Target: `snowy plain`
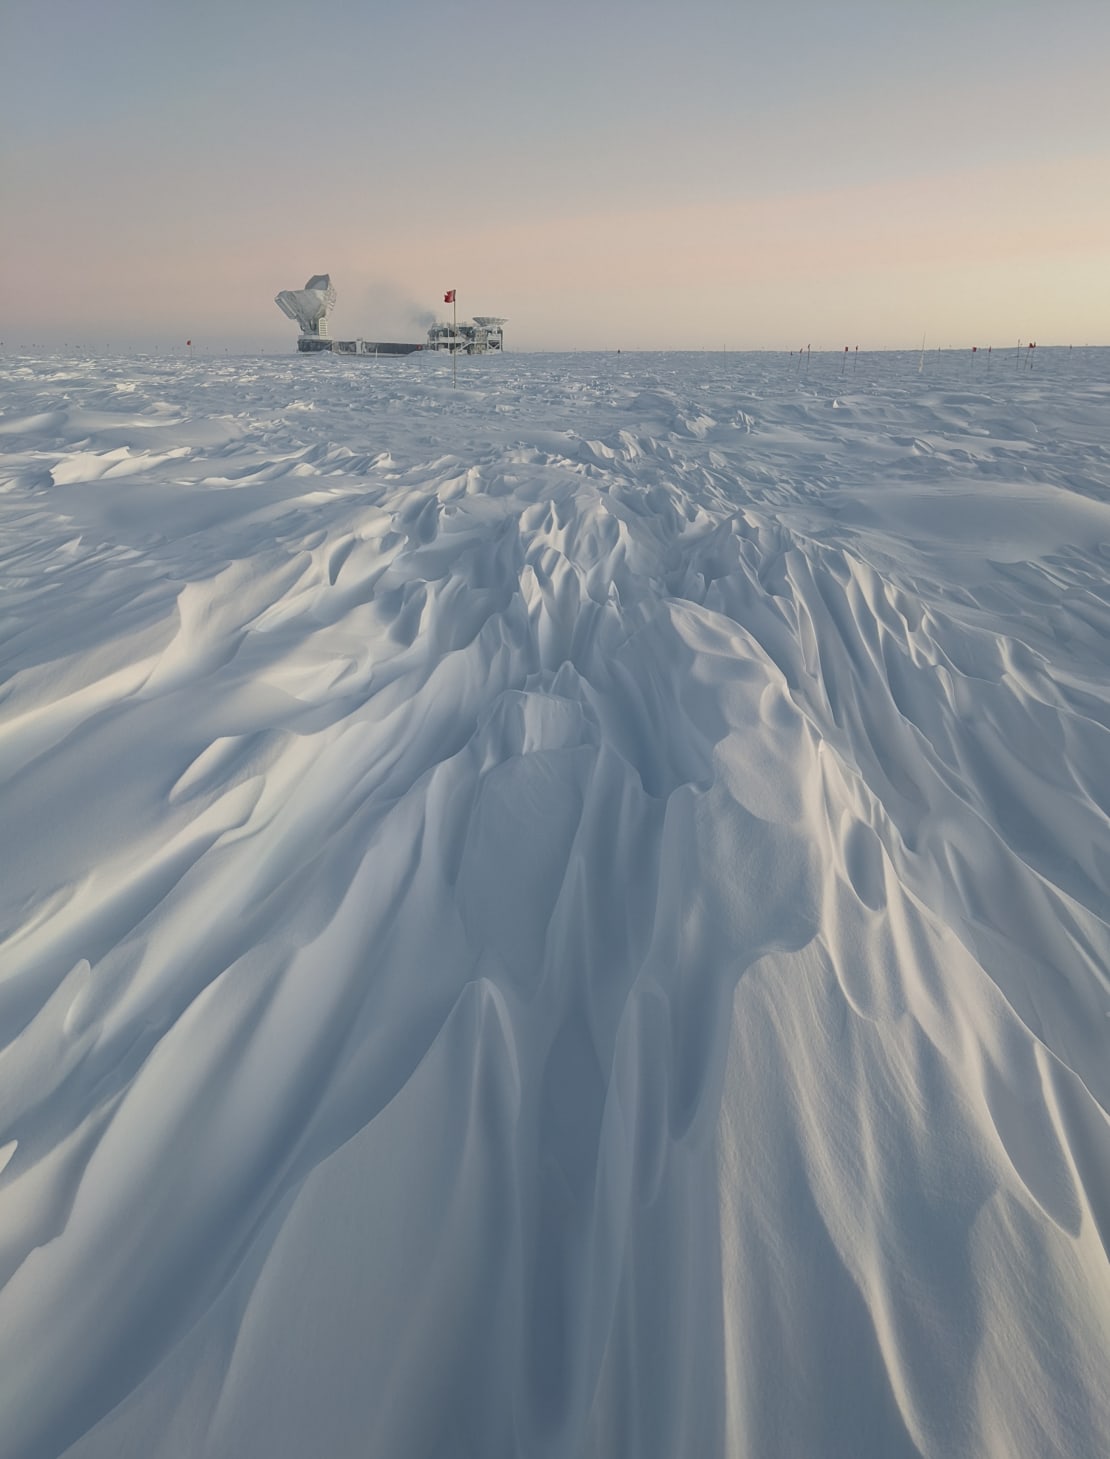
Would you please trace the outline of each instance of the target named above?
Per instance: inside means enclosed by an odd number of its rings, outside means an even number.
[[[509,356],[460,361],[457,389],[442,359],[7,359],[0,367],[0,1448],[2,1459],[607,1457],[1100,1459],[1110,1439],[1110,350],[1036,354],[828,356]]]

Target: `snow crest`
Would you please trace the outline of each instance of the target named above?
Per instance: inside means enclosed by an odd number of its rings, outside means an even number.
[[[1098,358],[1042,351],[1033,372],[883,355],[852,365],[756,357],[543,357],[464,362],[457,391],[433,361],[26,362],[3,370],[0,751],[0,1457],[144,1455],[669,1456],[1054,1456],[1093,1459],[1110,1448],[1105,1362],[1110,1346],[1110,396]]]

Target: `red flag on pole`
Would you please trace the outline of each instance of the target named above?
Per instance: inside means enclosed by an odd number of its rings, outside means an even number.
[[[187,347],[191,347],[191,340],[186,340]]]
[[[444,298],[445,303],[449,302],[453,303],[455,300],[456,291],[453,289],[445,293]]]

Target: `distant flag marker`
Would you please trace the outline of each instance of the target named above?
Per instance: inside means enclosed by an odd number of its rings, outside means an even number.
[[[456,290],[452,288],[444,293],[444,303],[450,302],[453,306],[452,345],[451,351],[452,357],[452,384],[454,389],[457,382],[457,350],[458,346],[457,331],[457,317]]]

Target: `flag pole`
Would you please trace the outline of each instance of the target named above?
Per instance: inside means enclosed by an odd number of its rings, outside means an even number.
[[[457,384],[457,313],[456,290],[452,289],[451,293],[453,309],[453,330],[452,357],[453,375],[452,379],[453,389]]]

